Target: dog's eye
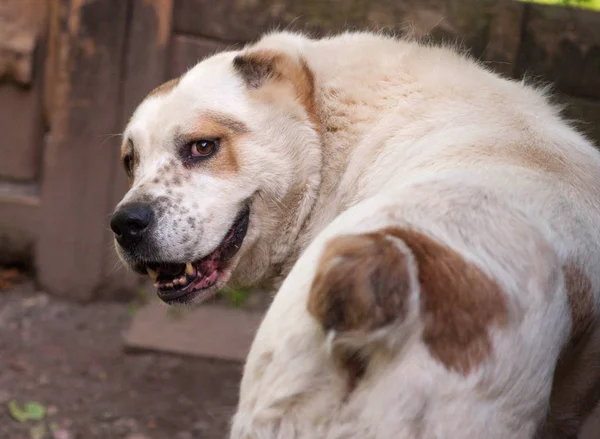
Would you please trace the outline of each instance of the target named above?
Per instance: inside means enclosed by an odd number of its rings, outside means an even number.
[[[131,176],[133,171],[133,164],[132,155],[130,154],[126,154],[123,158],[123,164],[125,168],[126,172],[128,176]]]
[[[215,139],[201,139],[190,144],[190,154],[194,157],[205,158],[213,154],[217,149],[219,145],[219,141]]]

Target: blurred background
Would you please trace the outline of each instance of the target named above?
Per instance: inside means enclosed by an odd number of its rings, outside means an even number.
[[[187,313],[168,311],[154,299],[154,292],[139,278],[121,269],[114,254],[108,223],[110,213],[127,189],[119,158],[120,134],[137,103],[155,86],[186,71],[202,58],[225,48],[237,48],[273,27],[303,30],[316,36],[347,29],[369,29],[416,36],[427,40],[458,43],[491,68],[505,76],[554,83],[557,99],[568,105],[565,113],[578,121],[579,127],[600,145],[600,0],[542,0],[535,2],[501,0],[0,0],[0,439],[146,438],[222,438],[235,405],[242,361],[269,297],[233,291],[206,307]],[[600,438],[600,427],[591,422],[584,439]]]

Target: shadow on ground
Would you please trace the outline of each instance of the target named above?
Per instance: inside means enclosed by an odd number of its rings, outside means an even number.
[[[126,354],[123,350],[122,335],[129,325],[131,317],[127,304],[102,303],[84,306],[64,302],[36,292],[31,284],[23,284],[0,294],[0,438],[15,439],[116,439],[120,438],[139,439],[221,439],[227,436],[228,424],[235,407],[241,370],[239,364],[151,353]],[[17,422],[9,415],[8,403],[13,399],[19,402],[38,401],[48,409],[46,421]]]

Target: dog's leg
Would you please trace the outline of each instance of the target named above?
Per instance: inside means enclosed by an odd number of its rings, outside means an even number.
[[[528,240],[516,244],[522,247],[511,262],[499,254],[492,264],[482,250],[480,262],[488,260],[487,269],[470,261],[458,251],[419,231],[405,227],[387,227],[371,233],[342,235],[329,240],[322,254],[308,299],[308,310],[339,348],[332,351],[333,358],[348,374],[351,391],[360,394],[361,377],[368,375],[370,356],[384,349],[391,367],[403,370],[402,359],[412,354],[399,355],[404,341],[411,337],[427,351],[432,372],[443,367],[448,375],[447,382],[438,382],[431,390],[429,405],[419,430],[427,437],[456,437],[458,433],[490,438],[532,438],[546,414],[555,363],[568,326],[564,320],[565,302],[562,270],[549,246],[532,230]],[[383,385],[392,393],[395,382],[389,382]],[[500,273],[503,269],[513,273],[512,278]],[[370,374],[368,380],[375,379],[380,372]],[[447,399],[443,404],[435,401],[442,396]],[[366,387],[375,388],[372,381]]]

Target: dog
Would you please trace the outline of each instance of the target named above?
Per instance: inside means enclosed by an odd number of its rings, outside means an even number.
[[[321,39],[278,30],[241,49],[215,54],[152,92],[135,111],[123,135],[122,158],[131,186],[110,220],[119,255],[130,268],[153,277],[160,298],[170,304],[197,304],[213,296],[220,288],[257,285],[278,290],[253,343],[244,370],[237,412],[232,420],[232,439],[574,438],[600,397],[600,333],[597,325],[600,279],[600,153],[565,119],[544,88],[505,79],[455,49],[366,32],[349,32]]]

